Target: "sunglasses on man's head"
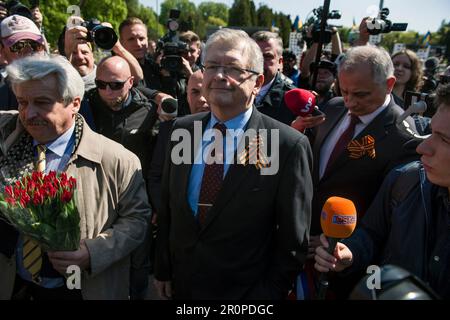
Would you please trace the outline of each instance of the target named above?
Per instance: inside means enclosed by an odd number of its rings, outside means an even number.
[[[9,48],[11,52],[15,53],[19,53],[24,50],[24,49],[29,47],[30,48],[34,51],[40,51],[44,49],[44,46],[41,44],[35,41],[31,40],[22,40],[17,42]]]
[[[115,91],[116,90],[121,90],[124,86],[126,82],[127,82],[129,78],[122,82],[107,82],[97,79],[96,78],[95,83],[98,89],[105,90],[107,86],[109,86],[111,90]]]

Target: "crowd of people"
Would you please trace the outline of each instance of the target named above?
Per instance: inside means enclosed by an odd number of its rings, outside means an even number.
[[[57,52],[52,53],[43,33],[41,11],[35,6],[30,17],[7,13],[0,2],[0,59],[3,66],[0,87],[0,187],[38,169],[34,160],[44,161],[46,173],[55,170],[77,178],[76,203],[80,217],[81,243],[76,251],[35,251],[41,246],[0,218],[0,299],[27,300],[146,299],[152,287],[162,299],[251,299],[255,300],[316,299],[321,273],[330,273],[327,299],[347,299],[370,265],[395,265],[417,276],[440,298],[450,298],[450,84],[434,82],[439,62],[435,57],[423,63],[413,51],[406,49],[391,55],[383,48],[367,44],[368,30],[360,27],[360,37],[351,48],[344,47],[335,28],[331,33],[332,50],[315,61],[319,43],[313,43],[300,58],[286,48],[277,33],[261,30],[249,36],[245,31],[224,28],[212,34],[204,44],[194,31],[181,32],[178,43],[184,45],[172,59],[164,55],[164,46],[153,47],[146,25],[137,17],[129,17],[119,25],[119,37],[107,56],[95,61],[95,43],[88,41],[88,30],[83,26],[61,27]],[[358,211],[356,232],[332,249],[320,226],[323,205],[333,195],[351,200]],[[286,104],[285,93],[297,89],[313,90],[320,115],[296,114]],[[425,112],[402,116],[413,103],[410,92],[423,92],[434,98]],[[74,264],[82,269],[81,288],[68,289],[65,277],[68,268]],[[166,110],[168,101],[175,102],[176,115]],[[32,255],[34,271],[24,261]],[[450,77],[448,67],[442,79]]]

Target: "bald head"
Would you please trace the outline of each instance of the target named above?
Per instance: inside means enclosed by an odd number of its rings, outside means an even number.
[[[187,98],[189,105],[191,113],[192,114],[205,111],[209,111],[209,107],[204,96],[203,97],[202,90],[203,74],[201,70],[198,70],[191,75],[188,82],[187,93]]]
[[[100,63],[97,68],[96,81],[97,89],[100,97],[112,110],[120,110],[124,101],[128,98],[129,92],[133,85],[133,77],[131,74],[130,68],[126,60],[117,56],[114,56],[103,59]]]
[[[97,75],[98,75],[102,72],[114,73],[118,76],[122,76],[126,78],[130,77],[131,75],[131,71],[129,65],[126,60],[121,57],[117,56],[113,56],[105,58],[100,62],[100,63],[97,68]]]

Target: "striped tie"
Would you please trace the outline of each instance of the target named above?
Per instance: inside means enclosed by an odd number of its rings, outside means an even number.
[[[36,282],[38,281],[38,277],[42,267],[42,252],[40,247],[38,243],[27,236],[24,236],[23,255],[23,264],[25,269],[31,274],[32,280]],[[46,160],[46,146],[40,144],[36,146],[37,152],[36,171],[45,172]]]

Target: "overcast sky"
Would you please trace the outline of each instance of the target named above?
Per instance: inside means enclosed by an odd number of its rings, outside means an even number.
[[[393,22],[408,22],[408,30],[414,30],[424,34],[429,30],[432,32],[437,31],[443,19],[450,20],[450,0],[384,0],[384,7],[388,7],[390,11],[389,19]],[[373,12],[373,7],[377,8],[379,4],[379,0],[331,0],[330,10],[340,10],[343,17],[339,20],[329,20],[329,23],[347,26],[351,26],[354,17],[358,25],[362,17],[367,15],[368,12]],[[264,4],[276,11],[291,15],[292,22],[298,14],[303,22],[308,14],[315,8],[323,4],[322,0],[258,0],[254,1],[257,8],[260,4]],[[141,3],[154,9],[164,1],[161,0],[140,0]],[[214,2],[225,3],[229,8],[233,4],[234,0],[207,0]],[[197,5],[205,1],[197,0],[189,0]]]

